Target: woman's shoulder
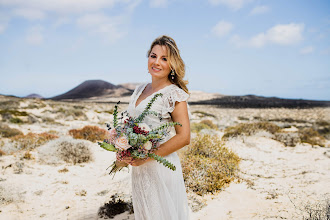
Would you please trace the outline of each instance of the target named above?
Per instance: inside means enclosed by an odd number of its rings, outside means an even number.
[[[169,86],[167,91],[166,92],[165,96],[182,96],[189,97],[190,95],[185,91],[177,85],[175,84],[173,84]]]

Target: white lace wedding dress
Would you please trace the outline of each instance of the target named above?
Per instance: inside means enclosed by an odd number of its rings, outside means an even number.
[[[177,167],[175,172],[153,160],[142,165],[132,167],[132,196],[135,220],[185,220],[189,219],[189,211],[186,192],[179,158],[176,152],[164,157]],[[161,122],[158,117],[151,115],[146,116],[143,122],[150,126],[150,128],[154,128],[166,122],[171,122],[172,120],[169,113],[174,111],[175,106],[175,102],[187,101],[190,96],[176,85],[172,84],[152,94],[142,101],[136,107],[136,102],[148,83],[137,86],[131,97],[127,111],[131,116],[136,117],[140,115],[154,95],[161,92],[163,96],[157,98],[150,109],[162,114],[163,118]],[[172,135],[167,136],[161,143],[165,142],[175,134],[175,129],[172,127]],[[188,104],[188,113],[190,118],[189,106]]]

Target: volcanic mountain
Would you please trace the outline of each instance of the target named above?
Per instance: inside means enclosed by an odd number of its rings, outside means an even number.
[[[134,90],[125,87],[121,85],[114,85],[108,82],[101,80],[87,80],[76,87],[65,93],[51,98],[49,99],[58,100],[83,99],[97,97],[108,96],[117,97],[126,96],[130,96],[133,92]]]

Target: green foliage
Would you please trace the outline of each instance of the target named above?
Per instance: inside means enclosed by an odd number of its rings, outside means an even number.
[[[158,162],[162,164],[166,167],[169,168],[174,171],[176,170],[176,167],[171,163],[164,158],[153,153],[149,153],[148,156],[149,157],[154,159]]]
[[[147,105],[144,110],[135,121],[135,122],[139,123],[142,122],[147,115],[150,114],[149,111],[152,105],[156,100],[159,96],[163,96],[163,94],[161,93],[157,93],[159,94],[155,94],[153,98],[151,99]]]
[[[208,193],[213,193],[217,192],[234,180],[237,176],[240,159],[236,154],[227,149],[218,137],[216,136],[198,134],[186,148],[178,152],[181,159],[185,183],[188,189],[201,196]]]
[[[115,105],[114,110],[114,114],[113,112],[114,119],[113,117],[113,122],[115,129],[118,125],[118,117],[117,119],[118,111],[118,104],[121,102],[119,102]]]
[[[19,118],[14,117],[10,119],[10,122],[13,123],[17,124],[21,124],[24,122]]]
[[[151,133],[159,131],[167,128],[172,126],[175,127],[173,126],[178,125],[182,127],[182,124],[178,122],[168,122],[166,123],[165,123],[154,129],[153,129],[148,133]]]
[[[108,151],[116,152],[117,151],[115,147],[111,144],[109,144],[105,142],[98,142],[99,146]]]
[[[236,137],[242,135],[252,135],[256,133],[261,130],[264,130],[273,134],[274,134],[280,130],[280,127],[272,123],[266,122],[256,122],[254,123],[241,123],[235,126],[228,127],[225,129],[225,133],[222,138],[225,140],[231,137]]]

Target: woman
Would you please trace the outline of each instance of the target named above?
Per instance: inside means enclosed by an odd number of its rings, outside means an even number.
[[[164,95],[157,98],[150,109],[162,114],[162,121],[153,115],[148,115],[144,121],[151,129],[169,121],[180,122],[182,126],[175,126],[176,135],[172,136],[167,136],[154,153],[164,157],[169,161],[176,166],[176,170],[173,171],[152,159],[147,160],[124,158],[121,162],[117,161],[117,165],[121,166],[129,164],[133,166],[132,171],[132,195],[135,220],[184,220],[189,219],[189,211],[186,192],[183,179],[180,161],[176,151],[190,143],[190,125],[187,100],[189,98],[188,91],[186,86],[187,82],[182,80],[185,74],[185,66],[175,42],[172,38],[164,35],[154,40],[148,52],[148,70],[152,79],[152,83],[147,83],[137,86],[131,98],[127,111],[131,116],[136,117],[143,111],[150,100],[157,93],[161,93]]]

